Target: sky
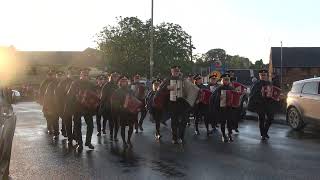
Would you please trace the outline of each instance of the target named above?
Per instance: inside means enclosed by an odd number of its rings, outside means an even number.
[[[320,1],[314,0],[200,0],[154,0],[154,23],[169,22],[179,24],[191,36],[195,47],[194,53],[204,53],[213,48],[224,48],[228,54],[247,57],[253,62],[259,59],[263,59],[265,63],[269,61],[270,47],[279,45],[283,40],[283,46],[292,47],[307,46],[320,47],[320,13],[318,9],[320,5]],[[144,21],[151,17],[151,0],[0,0],[0,46],[14,45],[18,50],[50,50],[54,51],[83,50],[88,47],[96,47],[95,41],[96,35],[105,25],[115,25],[117,16],[136,16]]]

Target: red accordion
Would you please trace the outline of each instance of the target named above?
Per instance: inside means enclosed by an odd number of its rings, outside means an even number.
[[[87,90],[80,90],[77,97],[78,102],[84,107],[90,110],[91,111],[96,111],[100,103],[100,99],[97,94],[96,92]]]
[[[199,99],[200,103],[208,105],[210,101],[210,97],[212,93],[210,90],[206,89],[201,89],[200,92],[200,97]]]
[[[240,105],[240,101],[241,99],[242,93],[237,92],[233,90],[221,90],[220,101],[220,107],[239,107]]]
[[[233,87],[236,89],[234,90],[242,94],[245,94],[247,90],[247,87],[244,85],[240,83],[236,82],[232,82],[232,87]]]
[[[262,96],[264,97],[271,98],[276,101],[280,101],[280,99],[281,89],[275,86],[269,85],[267,86],[263,86],[261,90]]]
[[[167,101],[168,101],[169,95],[169,91],[164,89],[160,89],[154,97],[153,100],[152,107],[157,108],[155,109],[160,109],[160,110],[164,109],[164,107]]]
[[[128,110],[129,112],[134,113],[138,113],[140,110],[143,104],[142,102],[135,97],[130,95],[126,95],[125,101],[124,104],[124,108]]]

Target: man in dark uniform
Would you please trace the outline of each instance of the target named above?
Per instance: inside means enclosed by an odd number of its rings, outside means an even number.
[[[112,112],[111,105],[111,97],[116,89],[118,88],[117,82],[120,75],[116,72],[114,72],[110,75],[109,80],[109,82],[105,83],[103,87],[102,88],[100,96],[101,102],[100,106],[100,110],[103,116],[104,117],[109,120],[110,138],[112,140],[118,141],[117,136],[119,128],[119,125],[117,120],[116,119],[116,111]]]
[[[221,125],[222,141],[224,142],[233,141],[232,134],[232,114],[231,116],[232,111],[231,107],[227,105],[228,97],[227,98],[228,94],[227,91],[232,91],[233,89],[230,85],[230,75],[228,74],[224,74],[221,76],[222,80],[222,85],[216,89],[216,90],[211,97],[212,105],[210,108],[214,108],[218,114]],[[228,133],[228,137],[226,136],[225,129],[226,123],[227,125]]]
[[[65,74],[64,73],[63,71],[57,71],[56,74],[56,78],[49,83],[45,92],[43,100],[43,113],[44,111],[46,118],[47,116],[47,121],[49,129],[53,134],[54,135],[53,139],[58,139],[59,135],[59,116],[61,117],[62,112],[61,114],[60,108],[59,110],[60,105],[57,100],[58,100],[55,94],[55,91],[59,83],[63,78]]]
[[[46,90],[49,83],[55,79],[55,72],[53,70],[49,70],[47,73],[47,76],[45,80],[41,82],[43,83],[40,84],[39,93],[39,102],[42,106],[43,104],[43,98]]]
[[[235,132],[239,133],[238,126],[239,128],[239,122],[241,119],[241,108],[239,107],[233,107],[232,110],[232,127]],[[225,72],[229,74],[230,74],[230,81],[231,81],[230,85],[234,88],[233,83],[237,81],[237,78],[236,78],[233,70],[229,70]]]
[[[219,78],[217,73],[214,73],[209,76],[210,83],[209,81],[208,86],[209,88],[212,93],[213,94],[214,94],[216,90],[217,90],[220,85],[218,84]],[[219,118],[218,119],[217,113],[215,108],[211,108],[212,103],[211,105],[209,102],[209,119],[210,119],[213,130],[215,131],[218,126],[218,122]]]
[[[171,99],[168,99],[168,104],[167,109],[171,114],[171,119],[172,139],[172,143],[175,144],[183,143],[184,139],[184,135],[186,126],[186,116],[185,114],[188,109],[188,105],[186,101],[181,97],[177,97],[175,100]],[[161,89],[164,88],[169,91],[175,91],[178,87],[175,85],[170,85],[170,81],[173,80],[183,81],[182,77],[181,76],[180,67],[178,66],[172,66],[171,69],[171,77],[165,80],[161,86]],[[157,92],[156,97],[158,94]]]
[[[69,137],[68,139],[69,139],[68,142],[72,143],[72,117],[68,117],[64,116],[65,107],[66,103],[66,96],[69,89],[73,80],[72,79],[72,67],[69,67],[67,71],[67,73],[66,78],[62,79],[58,84],[54,92],[56,97],[58,112],[59,115],[62,120],[62,125],[61,132],[64,137]],[[71,130],[70,132],[69,126],[70,126]],[[68,133],[69,133],[71,135],[69,136]],[[71,126],[70,124],[71,122]]]
[[[249,96],[249,100],[248,109],[251,111],[257,112],[258,113],[259,121],[259,126],[260,130],[261,140],[264,140],[269,139],[268,131],[270,127],[274,117],[274,102],[273,98],[263,97],[262,92],[262,88],[271,85],[271,83],[268,79],[268,71],[266,70],[260,70],[259,73],[259,80],[254,84],[252,88]]]
[[[68,114],[72,113],[74,116],[74,135],[78,145],[77,150],[82,152],[83,146],[81,127],[82,122],[81,124],[81,119],[83,116],[87,125],[87,130],[86,137],[85,146],[87,146],[91,149],[94,149],[94,147],[91,143],[91,140],[94,126],[93,125],[93,116],[96,112],[96,108],[99,107],[87,107],[82,103],[87,103],[80,100],[84,97],[80,96],[85,92],[89,92],[94,94],[96,93],[95,86],[94,84],[89,81],[89,68],[85,68],[80,70],[80,79],[78,80],[73,81],[67,95],[67,102],[66,106],[72,108]]]
[[[138,100],[139,98],[139,100],[144,103],[145,98],[145,94],[146,88],[144,84],[140,82],[140,76],[141,75],[137,74],[133,77],[133,83],[131,85],[131,90],[133,90],[134,94]],[[141,113],[139,121],[138,119],[138,115],[137,113],[137,118],[135,122],[135,128],[137,134],[138,132],[138,127],[142,132],[143,130],[143,126],[142,128],[143,121],[146,116],[147,112],[145,108],[144,108],[145,106],[144,105],[141,109],[140,113]]]
[[[96,121],[97,125],[97,129],[98,133],[97,136],[101,136],[101,128],[103,134],[106,134],[106,130],[107,116],[102,116],[104,115],[102,111],[101,110],[101,103],[99,107],[97,110]],[[100,75],[96,77],[96,90],[100,97],[102,89],[106,82],[106,78],[105,75]],[[101,120],[103,117],[103,121],[102,128],[101,127]]]
[[[163,116],[163,112],[161,110],[154,108],[152,102],[153,104],[153,99],[160,86],[161,82],[162,82],[161,79],[157,79],[152,81],[152,88],[148,93],[146,97],[145,104],[146,104],[146,108],[149,112],[153,121],[155,122],[156,128],[155,138],[158,140],[160,140],[161,136],[160,131],[160,124],[162,120]]]
[[[204,119],[205,124],[207,132],[207,136],[208,136],[213,133],[211,132],[213,131],[209,131],[209,116],[208,118],[209,112],[209,106],[208,104],[204,104],[200,102],[197,102],[194,109],[195,111],[195,135],[200,135],[199,128],[198,126],[202,119]],[[198,74],[193,77],[194,81],[194,83],[200,90],[203,89],[208,89],[208,87],[204,85],[203,84],[202,76],[199,74]]]

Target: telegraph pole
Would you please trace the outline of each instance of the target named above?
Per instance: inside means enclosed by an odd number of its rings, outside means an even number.
[[[280,56],[281,63],[280,74],[280,83],[281,83],[280,87],[284,86],[283,85],[283,55],[282,44],[282,40],[281,43],[281,47],[280,54],[281,58]]]
[[[153,58],[154,50],[154,39],[153,35],[154,37],[153,33],[154,35],[153,19],[153,14],[154,0],[151,0],[151,23],[150,38],[150,79],[154,78],[153,77],[153,70],[154,62]]]

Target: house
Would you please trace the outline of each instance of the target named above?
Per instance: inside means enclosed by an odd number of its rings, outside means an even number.
[[[282,82],[283,82],[281,86],[289,84],[290,85],[295,81],[313,77],[320,76],[320,47],[282,47],[282,64],[281,61],[281,47],[271,47],[270,55],[269,68],[269,74],[275,73],[281,78],[281,67],[282,69]]]

